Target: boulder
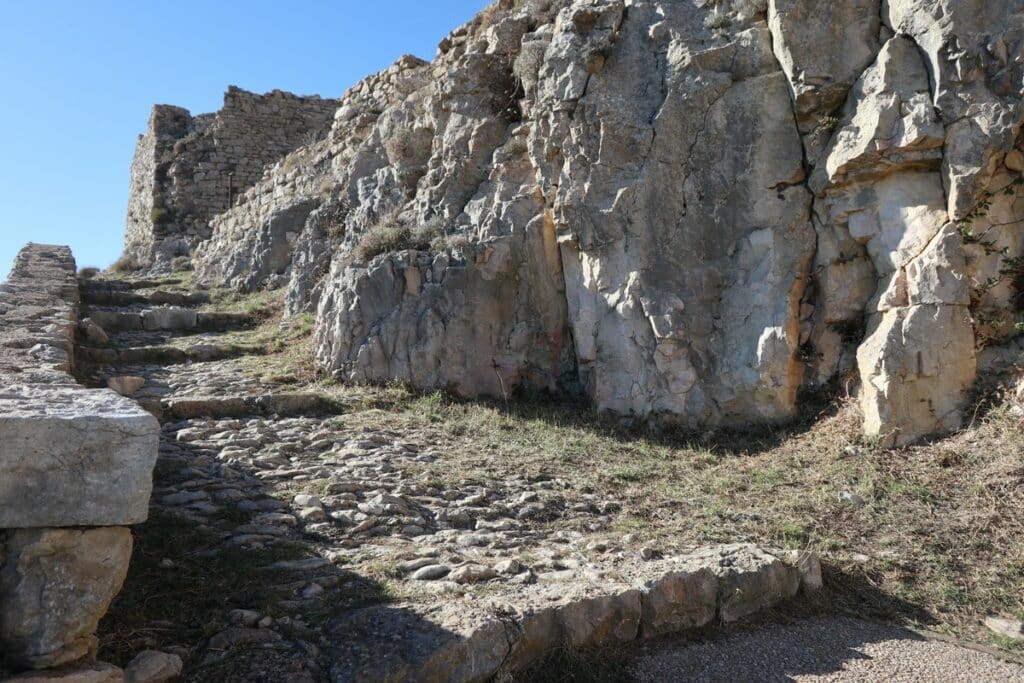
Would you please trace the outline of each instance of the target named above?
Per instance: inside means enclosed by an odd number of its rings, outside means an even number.
[[[126,683],[166,683],[177,678],[181,674],[183,664],[180,656],[152,650],[146,650],[135,656],[125,668]]]
[[[7,657],[18,665],[34,668],[45,668],[72,662],[96,651],[97,641],[95,634],[100,619],[121,587],[126,576],[132,548],[132,537],[129,528],[106,527],[83,530],[61,529],[32,529],[7,532],[5,544],[5,562],[0,571],[0,642]]]

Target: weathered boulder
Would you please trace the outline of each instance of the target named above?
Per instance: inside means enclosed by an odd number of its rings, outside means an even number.
[[[674,571],[646,585],[642,602],[641,635],[646,638],[703,626],[715,619],[718,588],[716,576],[705,566],[697,566],[690,570]]]
[[[125,525],[146,521],[152,484],[152,473],[158,448],[159,426],[155,418],[132,401],[109,390],[88,390],[75,386],[14,385],[0,388],[0,528]]]
[[[797,120],[802,133],[808,133],[823,125],[822,120],[843,103],[852,84],[873,60],[879,49],[880,10],[881,0],[850,0],[840,3],[822,3],[815,0],[769,0],[768,5],[768,23],[774,38],[774,52],[791,83]]]
[[[132,536],[127,528],[107,527],[84,530],[62,529],[32,529],[7,532],[4,544],[5,561],[0,569],[0,643],[6,656],[17,664],[34,668],[44,668],[71,662],[96,651],[97,644],[95,633],[100,619],[123,584],[131,554]]]
[[[559,379],[571,371],[564,301],[555,289],[538,287],[545,282],[532,267],[543,269],[555,246],[551,234],[547,245],[538,245],[538,260],[523,252],[530,247],[520,239],[499,238],[468,247],[461,252],[436,254],[408,251],[374,260],[366,269],[347,268],[343,277],[329,283],[320,304],[317,361],[351,381],[384,381],[392,377],[426,389],[451,387],[461,395],[507,395],[522,384],[556,390]]]

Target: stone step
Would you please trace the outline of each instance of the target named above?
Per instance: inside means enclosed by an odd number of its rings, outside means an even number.
[[[154,345],[127,347],[100,347],[78,346],[76,350],[76,361],[94,364],[116,365],[123,364],[176,364],[190,362],[204,362],[230,359],[250,355],[261,355],[269,352],[264,345],[238,344],[199,343],[184,347],[166,345]]]
[[[102,289],[88,289],[82,288],[82,303],[94,305],[127,306],[140,304],[158,306],[194,306],[209,303],[211,297],[205,292],[198,292],[190,293],[162,290],[158,290],[148,294],[140,294],[132,290]]]
[[[344,408],[342,402],[319,393],[296,392],[255,395],[203,397],[199,396],[189,396],[159,400],[153,399],[139,399],[140,405],[163,421],[170,421],[200,418],[238,418],[276,415],[280,417],[292,417],[319,414],[339,414]]]
[[[504,680],[506,675],[529,669],[557,649],[594,649],[622,647],[631,642],[729,624],[821,589],[820,561],[812,552],[764,550],[747,543],[704,547],[687,555],[638,564],[623,562],[619,571],[586,580],[540,580],[510,593],[493,592],[477,606],[471,601],[416,600],[397,609],[389,605],[367,607],[350,611],[333,622],[329,633],[332,680],[361,681],[427,680],[466,681]]]
[[[169,277],[165,278],[147,278],[131,280],[120,280],[95,278],[79,279],[79,287],[83,294],[104,291],[129,291],[137,289],[146,289],[167,286],[175,286],[183,283],[180,278]]]
[[[250,327],[256,324],[258,318],[248,313],[204,312],[186,308],[174,307],[161,307],[134,311],[102,310],[89,309],[88,317],[107,332],[124,330],[181,331],[206,331],[210,332],[227,331]]]

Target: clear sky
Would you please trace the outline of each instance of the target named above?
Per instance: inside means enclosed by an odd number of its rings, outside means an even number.
[[[137,135],[144,131],[152,104],[165,103],[186,107],[194,114],[218,110],[229,83],[258,93],[276,89],[337,98],[350,85],[407,53],[432,60],[439,40],[488,4],[488,0],[221,0],[0,0],[0,280],[4,279],[18,249],[27,241],[71,245],[79,266],[107,266],[121,254],[131,159]]]

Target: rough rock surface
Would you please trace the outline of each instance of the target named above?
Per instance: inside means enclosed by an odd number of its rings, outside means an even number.
[[[317,312],[318,366],[348,381],[404,380],[425,388],[450,387],[465,395],[506,395],[519,387],[582,391],[599,409],[690,424],[740,424],[784,419],[796,414],[798,393],[837,383],[860,384],[867,433],[899,445],[960,425],[965,392],[974,384],[978,348],[1006,340],[1024,308],[1007,265],[1024,252],[1016,227],[1024,217],[1019,181],[1024,167],[1021,127],[1024,84],[1024,1],[854,0],[833,8],[811,0],[635,0],[501,1],[443,40],[431,64],[408,56],[345,92],[327,135],[286,155],[189,245],[199,276],[244,289],[286,286],[289,313]]]
[[[75,271],[75,262],[69,248],[62,246],[30,244],[19,252],[6,281],[0,284],[0,385],[19,383],[74,383],[69,374],[72,364],[79,294]]]
[[[106,526],[138,523],[146,519],[152,484],[152,473],[158,447],[159,426],[155,418],[132,401],[109,390],[88,390],[74,386],[13,385],[0,389],[0,528],[19,528],[65,526]]]
[[[97,625],[124,581],[132,546],[131,531],[121,526],[146,520],[159,438],[159,423],[135,403],[108,389],[89,390],[77,384],[73,375],[80,300],[74,260],[68,247],[29,244],[19,254],[7,282],[0,286],[0,655],[4,666],[42,668],[71,663],[95,652]],[[59,680],[88,683],[124,680],[119,668],[99,664],[30,675],[26,680]],[[93,324],[83,326],[84,335],[95,343],[107,343],[106,335]]]
[[[95,662],[79,666],[71,666],[43,671],[31,672],[5,679],[5,683],[13,682],[22,683],[124,683],[125,679],[123,670],[111,664],[100,662]]]
[[[127,572],[132,548],[131,531],[125,528],[110,527],[82,530],[60,529],[32,529],[7,532],[4,542],[5,563],[0,571],[0,642],[7,657],[18,664],[35,668],[55,666],[76,660],[95,651],[97,641],[94,635],[99,621],[121,587]]]

